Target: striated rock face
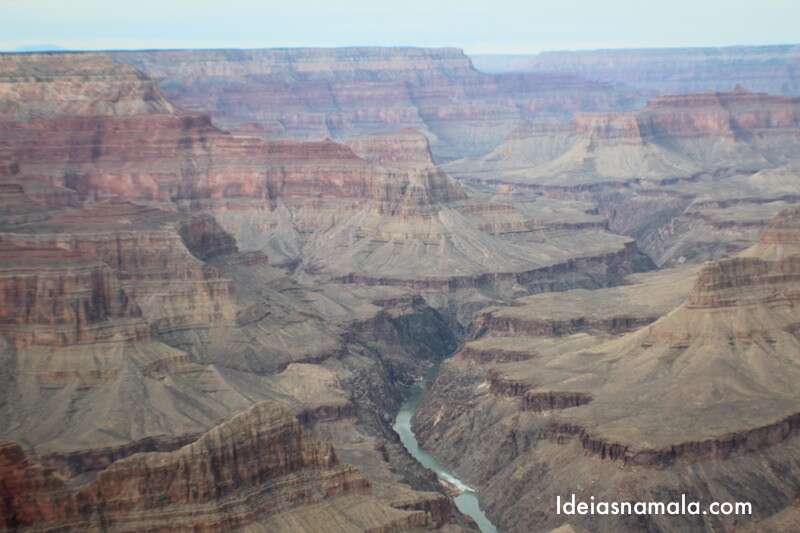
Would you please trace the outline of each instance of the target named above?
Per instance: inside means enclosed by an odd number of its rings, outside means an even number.
[[[773,219],[761,233],[757,243],[742,254],[743,256],[770,259],[780,259],[787,258],[800,253],[800,208],[795,207],[784,210]]]
[[[563,116],[579,110],[606,109],[628,104],[632,99],[630,94],[572,76],[545,74],[488,75],[475,70],[470,61],[460,50],[448,48],[340,48],[336,49],[289,49],[267,50],[118,52],[112,54],[115,60],[135,66],[158,81],[169,98],[186,109],[211,113],[212,117],[226,128],[235,129],[242,126],[267,136],[318,138],[346,137],[411,128],[425,130],[434,140],[431,148],[438,158],[449,158],[485,151],[498,143],[521,119],[534,113]]]
[[[754,518],[761,520],[791,504],[800,485],[800,466],[797,457],[800,404],[794,384],[800,364],[800,342],[797,335],[800,262],[797,255],[776,250],[795,241],[797,209],[784,211],[763,234],[762,241],[738,257],[705,264],[692,284],[681,281],[687,296],[683,304],[667,295],[681,275],[693,279],[692,269],[647,275],[665,279],[629,285],[603,310],[595,312],[599,317],[651,302],[662,318],[627,334],[582,324],[567,332],[524,327],[523,315],[574,316],[573,301],[578,298],[584,309],[592,309],[591,299],[566,293],[563,308],[541,296],[528,297],[524,306],[486,310],[474,330],[476,335],[488,335],[467,343],[463,350],[444,365],[414,422],[421,442],[478,487],[493,519],[510,531],[547,530],[560,524],[550,511],[556,496],[573,492],[615,501],[650,499],[661,502],[683,492],[705,503],[730,497],[754,503]],[[653,531],[705,530],[709,523],[689,517],[649,517],[645,526]],[[599,531],[641,531],[642,522],[594,518],[579,523]],[[713,518],[714,527],[736,528],[748,519]],[[509,486],[523,494],[517,502],[507,502]],[[483,439],[468,439],[465,434],[479,431]],[[772,477],[778,469],[786,474],[779,483]],[[575,485],[575,479],[587,480],[588,487]],[[607,289],[609,296],[623,288]],[[494,314],[504,318],[495,324]]]
[[[433,160],[428,139],[421,131],[413,129],[404,129],[395,132],[359,137],[347,140],[347,144],[352,148],[354,152],[364,159],[384,166],[397,167],[425,168],[435,166]]]
[[[190,254],[174,227],[167,224],[152,229],[99,226],[109,211],[124,210],[126,205],[112,204],[83,210],[56,218],[52,222],[58,225],[59,233],[49,233],[47,226],[33,232],[0,234],[0,241],[9,254],[17,254],[15,260],[5,268],[7,283],[18,288],[7,294],[19,305],[14,324],[48,324],[80,334],[83,324],[101,323],[109,319],[141,316],[141,310],[147,315],[153,330],[162,331],[231,320],[233,316],[230,282],[221,276],[214,268],[206,266]],[[38,256],[49,262],[51,271],[63,296],[48,288],[48,268],[34,262]],[[211,242],[221,233],[207,233],[205,238],[196,226],[196,240]],[[87,302],[71,301],[69,288],[62,280],[72,279],[72,292]],[[134,217],[146,217],[153,214],[133,208],[128,213]],[[77,267],[83,263],[83,274]]]
[[[370,494],[370,483],[351,467],[339,464],[333,448],[305,432],[295,418],[276,406],[262,403],[212,429],[190,444],[171,452],[140,453],[115,462],[84,483],[69,485],[52,470],[44,467],[14,444],[3,444],[0,463],[3,474],[2,497],[5,507],[2,514],[6,527],[56,527],[68,530],[145,529],[152,531],[210,531],[225,527],[240,528],[281,511],[346,494]]]
[[[576,187],[587,184],[648,179],[663,182],[672,179],[694,179],[706,172],[754,171],[786,164],[796,159],[800,127],[800,102],[798,98],[748,92],[738,87],[734,92],[663,96],[654,98],[643,108],[634,112],[577,113],[570,128],[533,125],[519,130],[502,145],[485,156],[453,162],[444,167],[456,176],[479,178],[490,175],[503,181],[563,187]]]
[[[84,259],[78,254],[56,248],[28,248],[4,244],[3,267],[0,273],[0,330],[18,346],[40,345],[59,346],[115,340],[143,340],[149,338],[149,329],[141,317],[141,310],[131,299],[112,270],[105,263]]]
[[[3,56],[0,81],[0,436],[17,442],[0,447],[0,515],[9,528],[94,530],[398,531],[466,526],[431,474],[410,458],[389,426],[407,385],[458,346],[457,333],[471,322],[470,339],[445,365],[418,419],[420,438],[477,487],[501,526],[514,532],[557,527],[544,504],[582,478],[612,500],[688,489],[703,497],[775,495],[770,513],[796,496],[798,407],[796,209],[773,221],[757,246],[736,259],[639,275],[655,265],[622,230],[679,264],[685,250],[698,248],[692,260],[745,247],[773,212],[798,201],[793,158],[797,144],[797,99],[740,91],[657,98],[641,111],[621,111],[630,99],[609,86],[562,75],[484,75],[455,50],[341,50],[199,51]],[[499,167],[513,159],[515,180],[502,173],[462,185],[433,162],[488,150],[510,132],[509,141],[490,154]],[[695,243],[708,234],[713,254]],[[688,518],[671,529],[700,528]],[[686,238],[677,219],[698,231]],[[670,524],[655,520],[646,527],[664,531]],[[720,519],[717,530],[739,525]]]
[[[89,117],[106,116],[125,116],[155,113],[172,113],[173,107],[164,98],[152,80],[133,68],[113,62],[108,55],[99,53],[82,53],[78,54],[3,54],[0,58],[0,118],[5,121],[24,121],[49,118],[60,115]]]
[[[740,83],[756,90],[777,94],[800,95],[800,76],[798,72],[800,49],[797,45],[774,45],[770,46],[740,46],[721,48],[682,48],[544,52],[530,56],[473,56],[476,67],[487,72],[559,72],[612,83],[623,83],[651,94],[671,94],[729,90]]]
[[[332,142],[303,143],[292,141],[266,143],[258,139],[232,136],[214,128],[205,116],[140,115],[135,117],[89,118],[67,117],[43,121],[3,124],[0,137],[0,151],[5,151],[18,168],[15,179],[39,179],[52,185],[72,188],[85,197],[113,196],[131,199],[174,201],[243,197],[263,200],[283,196],[316,194],[413,204],[429,202],[449,201],[463,196],[458,186],[443,175],[414,173],[400,170],[393,171],[377,168],[361,160],[347,148]],[[407,191],[426,178],[444,182],[431,197]]]
[[[474,186],[538,193],[554,199],[579,200],[595,204],[613,232],[629,235],[660,267],[717,259],[747,249],[778,212],[800,201],[797,193],[799,121],[797,98],[748,92],[740,88],[728,93],[707,93],[656,97],[637,112],[576,113],[570,125],[534,122],[519,128],[500,146],[485,156],[461,159],[443,166],[449,173]]]
[[[42,108],[46,113],[4,115],[0,125],[0,199],[4,208],[0,217],[0,335],[0,434],[17,442],[4,448],[1,521],[14,529],[210,531],[256,527],[266,531],[305,530],[343,532],[417,530],[464,523],[451,500],[393,438],[387,423],[401,396],[399,385],[422,373],[427,363],[456,345],[441,315],[408,293],[320,286],[312,279],[301,284],[273,266],[261,247],[239,251],[240,244],[218,221],[228,210],[241,213],[253,208],[276,212],[291,200],[310,206],[351,204],[339,214],[412,212],[464,198],[462,187],[436,168],[388,168],[361,159],[348,147],[332,142],[267,141],[222,133],[203,115],[175,113],[171,107],[123,103],[137,98],[134,89],[119,95],[119,107],[74,108],[66,101]],[[108,78],[79,74],[90,84],[75,90],[88,99],[127,90],[126,72],[153,88],[149,79],[125,66],[109,63]],[[364,475],[340,464],[330,445],[305,437],[301,425],[332,435],[342,455],[366,468]],[[58,68],[33,55],[43,94],[56,95]],[[105,56],[65,56],[65,71],[101,68]],[[266,399],[293,413],[275,416],[257,406],[244,415],[234,415]],[[34,98],[31,87],[17,86],[21,98]],[[253,226],[260,239],[274,236]],[[411,329],[427,332],[413,337]]]
[[[642,326],[653,322],[682,303],[692,287],[693,276],[698,267],[688,266],[679,268],[632,275],[625,278],[626,283],[615,287],[591,290],[576,289],[564,292],[539,294],[517,299],[509,306],[490,307],[475,314],[471,324],[471,337],[477,341],[467,343],[462,350],[478,353],[485,349],[490,360],[492,351],[504,352],[503,347],[491,343],[500,342],[500,338],[527,337],[561,337],[583,332],[598,334],[618,334],[638,329]],[[506,351],[514,352],[513,346],[509,344]],[[644,292],[649,296],[642,300]]]

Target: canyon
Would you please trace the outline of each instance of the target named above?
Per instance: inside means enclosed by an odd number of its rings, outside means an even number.
[[[261,50],[181,50],[0,54],[0,527],[10,530],[123,531],[476,531],[490,520],[501,531],[717,530],[789,522],[797,491],[797,306],[800,242],[800,99],[769,84],[750,84],[752,70],[730,66],[731,88],[667,87],[657,92],[595,71],[538,66],[539,71],[487,73],[457,48],[294,48]],[[551,511],[556,496],[574,493],[620,500],[646,494],[657,500],[683,491],[704,499],[749,499],[757,508],[750,519],[559,520]],[[485,515],[477,523],[459,510],[452,481],[427,469],[406,449],[409,433],[441,465],[474,489]],[[413,414],[403,402],[433,372]],[[401,441],[392,424],[401,410],[409,425]]]
[[[533,55],[483,55],[473,56],[475,66],[482,71],[504,73],[527,72],[558,72],[611,83],[621,83],[635,88],[649,95],[697,93],[712,91],[729,91],[740,83],[753,90],[779,95],[800,95],[800,47],[794,43],[786,45],[635,49],[568,51],[548,51]]]
[[[725,500],[758,501],[753,518],[764,520],[793,502],[797,488],[796,422],[798,405],[792,374],[797,368],[797,232],[800,210],[793,208],[778,215],[755,245],[736,256],[677,271],[664,270],[634,277],[628,285],[596,291],[568,291],[563,299],[545,295],[527,297],[522,307],[488,309],[478,316],[473,336],[453,358],[444,364],[414,423],[419,440],[472,483],[486,488],[482,496],[490,516],[500,517],[500,527],[510,531],[548,530],[571,518],[576,526],[601,531],[671,530],[703,531],[710,527],[734,529],[742,526],[742,517],[678,516],[621,517],[603,522],[586,517],[560,517],[551,511],[557,496],[573,493],[588,501],[590,495],[604,501],[663,501],[683,492],[702,501]],[[632,323],[630,318],[643,316],[638,307],[644,300],[658,316],[645,319],[646,325]],[[776,486],[770,480],[778,471],[783,482]],[[504,496],[512,489],[520,498],[510,501]],[[768,490],[772,499],[766,503],[758,496]],[[675,279],[695,278],[693,286]],[[481,437],[466,439],[465,430]],[[614,303],[591,306],[592,300]]]

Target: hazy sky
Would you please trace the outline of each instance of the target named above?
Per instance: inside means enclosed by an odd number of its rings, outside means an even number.
[[[161,48],[383,45],[456,46],[473,53],[492,52],[526,53],[549,49],[566,49],[790,43],[800,41],[800,0],[431,0],[159,0],[0,0],[0,49],[13,49],[26,45],[48,43],[76,49],[131,48]]]

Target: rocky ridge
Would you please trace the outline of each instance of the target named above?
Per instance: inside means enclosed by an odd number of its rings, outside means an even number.
[[[229,129],[244,128],[268,137],[345,138],[411,127],[425,131],[432,140],[432,151],[440,160],[483,152],[497,144],[521,119],[532,114],[568,115],[577,110],[610,108],[629,105],[635,98],[633,94],[571,76],[544,74],[487,75],[474,69],[469,58],[459,50],[450,48],[360,48],[310,49],[122,52],[112,54],[114,60],[135,66],[157,81],[171,100],[186,109],[210,113],[216,122]]]
[[[640,301],[652,301],[661,318],[629,333],[597,328],[598,319],[572,320],[568,330],[539,327],[491,320],[504,309],[487,311],[474,330],[480,335],[444,365],[415,422],[421,442],[482,490],[490,515],[511,531],[529,530],[534,523],[544,531],[557,526],[550,511],[557,494],[578,493],[616,501],[640,499],[644,493],[656,501],[683,491],[704,502],[727,498],[755,501],[754,519],[762,520],[793,501],[797,478],[796,446],[798,404],[791,377],[798,367],[794,356],[799,352],[796,335],[797,257],[794,253],[796,210],[787,210],[774,220],[758,244],[740,256],[707,264],[700,271],[684,303],[676,304],[675,296],[651,283],[608,289],[626,296],[619,304],[600,307],[593,313],[614,315]],[[649,517],[647,527],[656,530],[704,530],[709,524],[691,517]],[[638,530],[642,524],[622,519],[577,523],[603,531]],[[509,482],[522,492],[519,504],[503,503]],[[781,464],[787,484],[771,482],[771,466]],[[486,438],[463,440],[462,427],[476,427]],[[546,295],[530,297],[529,314],[541,308]],[[548,303],[564,314],[574,313],[569,295],[562,311],[557,300]],[[713,518],[722,527],[735,527],[745,520]],[[538,478],[535,494],[524,489],[529,475]],[[671,274],[658,272],[646,276],[665,276],[663,287],[672,287]],[[526,308],[510,308],[504,313],[523,317]],[[750,478],[745,486],[735,480],[744,471]],[[765,503],[759,493],[770,492],[776,499]],[[503,443],[490,449],[488,442]]]
[[[3,496],[4,526],[14,528],[45,528],[54,526],[70,531],[104,530],[211,531],[226,528],[258,527],[276,516],[285,521],[300,508],[320,502],[343,519],[336,531],[360,531],[366,528],[422,527],[447,519],[447,505],[437,516],[422,508],[406,510],[388,507],[371,496],[371,484],[356,469],[340,463],[333,447],[303,429],[299,421],[282,409],[270,403],[260,403],[200,436],[192,442],[173,451],[141,453],[116,461],[82,481],[67,480],[57,471],[42,465],[38,458],[29,456],[16,444],[2,444]],[[348,510],[353,497],[369,500],[374,510],[370,512]]]

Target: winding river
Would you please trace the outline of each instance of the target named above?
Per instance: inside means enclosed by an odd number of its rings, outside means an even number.
[[[456,477],[444,467],[432,456],[421,448],[411,428],[411,419],[420,405],[425,388],[432,380],[438,368],[434,366],[424,380],[413,385],[396,418],[394,427],[407,451],[425,467],[435,472],[439,478],[451,485],[457,487],[460,492],[454,499],[456,505],[461,512],[471,517],[478,525],[483,533],[497,533],[497,529],[488,519],[480,507],[477,495],[473,489]]]

